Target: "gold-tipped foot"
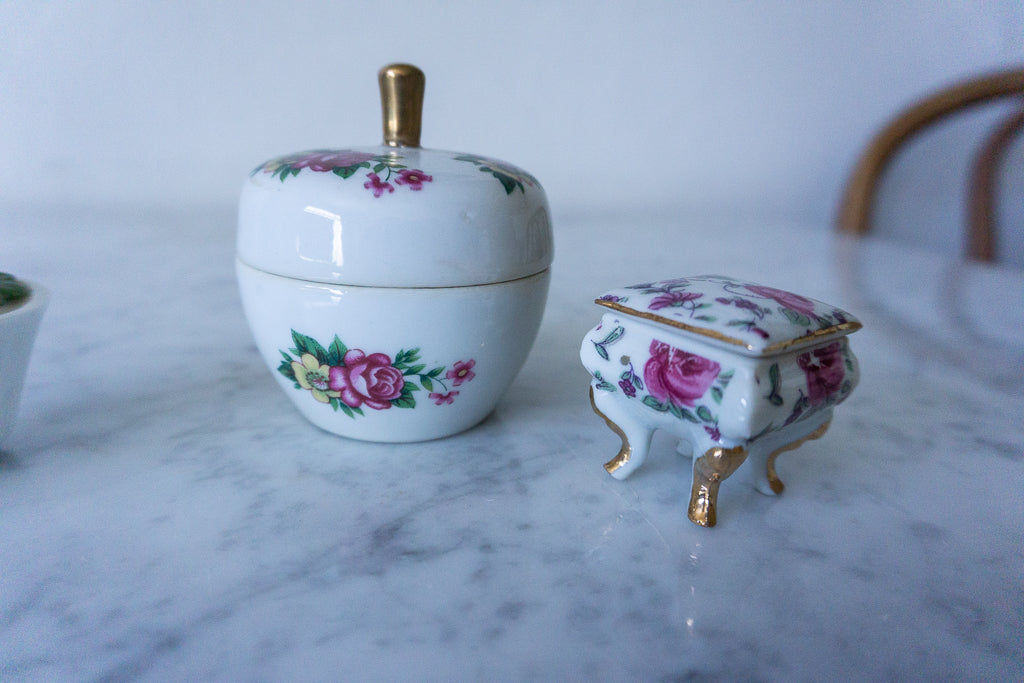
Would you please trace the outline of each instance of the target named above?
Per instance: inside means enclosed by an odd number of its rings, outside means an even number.
[[[718,491],[721,481],[729,477],[745,460],[748,453],[741,445],[731,448],[717,447],[710,449],[694,462],[693,482],[688,512],[689,519],[699,526],[712,527],[716,525],[716,508]]]
[[[778,455],[786,451],[794,450],[807,441],[817,439],[823,436],[830,426],[831,420],[828,420],[808,435],[791,443],[777,449],[771,453],[767,459],[767,476],[770,488],[776,494],[780,494],[784,491],[785,487],[783,483],[778,476],[775,466],[775,461]]]
[[[632,451],[627,437],[624,432],[601,411],[597,406],[594,397],[594,390],[592,385],[589,393],[591,406],[595,413],[603,419],[611,430],[621,438],[622,445],[617,455],[603,466],[607,472],[613,473],[627,463],[631,456]]]

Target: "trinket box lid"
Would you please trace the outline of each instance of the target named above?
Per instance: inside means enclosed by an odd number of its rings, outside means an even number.
[[[595,300],[598,305],[702,337],[708,342],[750,356],[767,356],[820,343],[850,334],[862,326],[852,314],[828,304],[793,293],[724,276],[703,275],[650,282],[612,290]]]
[[[378,287],[438,287],[474,285],[508,281],[540,273],[551,264],[553,252],[548,203],[543,188],[532,175],[512,165],[481,156],[419,148],[421,104],[425,79],[421,71],[412,65],[396,64],[385,67],[379,73],[384,119],[384,143],[380,146],[313,150],[275,158],[255,168],[244,184],[239,205],[238,258],[252,267],[278,275],[319,282]]]

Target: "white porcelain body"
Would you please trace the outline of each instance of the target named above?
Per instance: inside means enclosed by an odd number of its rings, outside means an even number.
[[[549,282],[549,271],[507,282],[465,287],[417,288],[365,287],[307,281],[266,273],[238,260],[236,267],[244,309],[260,352],[276,380],[302,414],[319,427],[342,436],[370,441],[401,442],[425,440],[449,436],[474,426],[491,413],[525,361],[541,321]],[[305,349],[298,349],[293,331],[320,343],[319,360],[300,367]],[[402,384],[417,387],[403,398],[395,395],[395,377],[401,372]],[[286,376],[288,366],[302,374],[311,366],[305,382]],[[330,346],[336,335],[347,355]],[[400,364],[403,353],[407,359],[414,352],[413,360]],[[315,395],[313,389],[320,380],[321,392]],[[404,365],[398,372],[388,367]]]
[[[31,298],[21,306],[0,314],[0,447],[13,430],[32,348],[41,319],[49,300],[49,292],[36,284],[28,283],[31,288]]]
[[[859,367],[845,336],[861,327],[855,316],[830,305],[796,294],[724,276],[694,276],[641,284],[610,291],[594,302],[606,309],[599,324],[584,337],[579,357],[591,376],[591,399],[595,411],[623,441],[618,454],[604,465],[615,478],[629,477],[646,459],[654,430],[663,429],[680,438],[680,451],[694,456],[689,518],[700,526],[715,526],[718,486],[748,459],[755,488],[770,495],[783,489],[774,467],[775,456],[825,432],[836,406],[848,397],[859,381]]]
[[[417,148],[368,147],[351,149],[311,151],[268,161],[252,172],[242,188],[239,209],[238,256],[244,263],[267,272],[313,281],[377,287],[449,287],[509,281],[538,273],[551,266],[553,252],[548,203],[540,183],[522,169],[480,156]],[[412,172],[416,172],[416,184],[402,179]]]
[[[601,412],[626,432],[639,435],[632,440],[636,452],[629,463],[611,473],[619,479],[627,477],[643,462],[642,444],[655,429],[663,429],[682,439],[686,451],[701,454],[714,447],[749,446],[755,442],[795,441],[831,417],[832,409],[848,397],[859,381],[859,366],[845,337],[767,357],[752,357],[703,341],[700,337],[617,312],[604,313],[600,323],[587,334],[580,349],[580,359],[592,377],[594,400]],[[665,401],[664,393],[654,389],[657,373],[676,389],[674,398]],[[828,363],[828,382],[819,381],[821,359]],[[613,331],[619,331],[612,343],[603,345],[608,357],[603,357],[598,350]],[[633,383],[632,395],[622,385],[631,383],[630,371],[636,376],[640,387]],[[755,479],[759,489],[770,494],[766,478]],[[654,350],[666,348],[674,358],[668,361]],[[670,367],[683,353],[689,358],[674,368]],[[676,376],[665,378],[678,369]]]

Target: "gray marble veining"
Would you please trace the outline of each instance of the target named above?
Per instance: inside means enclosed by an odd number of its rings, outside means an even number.
[[[0,213],[0,264],[50,286],[54,296],[34,351],[17,428],[0,455],[0,680],[824,680],[1018,680],[1024,677],[1024,318],[1020,305],[1024,273],[971,267],[885,244],[858,244],[794,226],[707,225],[678,218],[646,221],[564,219],[556,224],[556,260],[549,307],[531,358],[497,411],[479,427],[450,439],[410,445],[360,444],[320,432],[293,410],[258,358],[239,306],[232,269],[233,221],[230,211],[165,213],[19,210]],[[631,281],[719,271],[806,293],[854,311],[866,326],[850,340],[862,364],[862,381],[824,437],[778,459],[787,491],[777,499],[758,494],[742,469],[720,488],[718,528],[700,529],[685,518],[691,469],[667,435],[657,435],[646,466],[627,481],[612,480],[600,466],[618,449],[618,440],[589,409],[586,372],[575,357],[581,337],[599,317],[593,295]]]

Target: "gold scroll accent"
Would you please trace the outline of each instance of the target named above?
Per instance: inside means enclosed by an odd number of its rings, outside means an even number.
[[[830,426],[831,420],[827,420],[811,433],[795,441],[781,447],[772,452],[767,459],[767,476],[771,490],[777,494],[781,494],[784,490],[784,485],[778,477],[775,467],[775,460],[781,453],[794,450],[807,441],[817,439],[823,436]]]
[[[677,320],[667,318],[651,312],[639,311],[615,302],[600,299],[596,299],[595,303],[630,316],[637,317],[669,326],[697,335],[706,337],[729,344],[742,347],[751,352],[757,352],[756,347],[737,338],[729,336],[715,330],[711,330],[687,324]],[[792,339],[781,341],[766,347],[760,351],[760,355],[767,355],[797,345],[805,345],[819,338],[841,333],[849,334],[861,328],[862,324],[858,322],[849,321],[821,329],[806,335]]]
[[[594,399],[594,390],[592,385],[589,392],[591,405],[595,413],[599,416],[604,419],[609,428],[621,438],[622,445],[618,454],[603,466],[611,474],[628,462],[631,456],[631,447],[624,432],[613,422],[598,408]]]

